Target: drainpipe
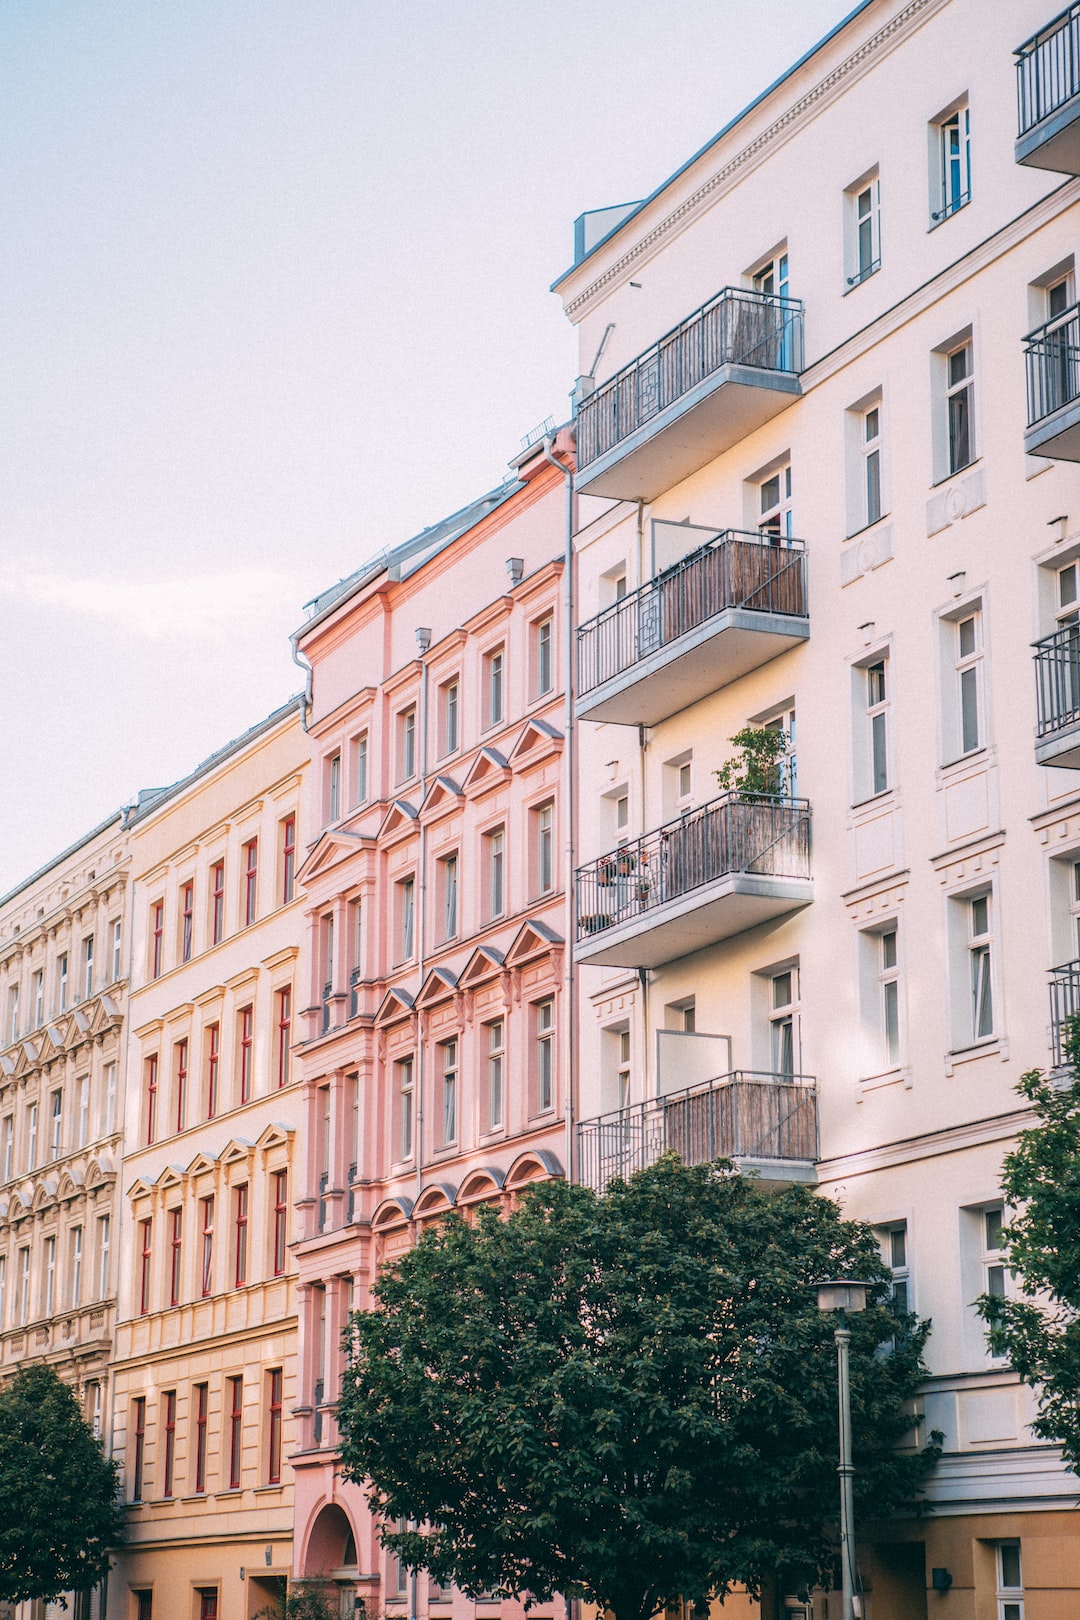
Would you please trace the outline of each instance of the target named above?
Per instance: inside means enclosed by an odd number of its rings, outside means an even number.
[[[309,729],[309,719],[312,705],[313,687],[313,668],[308,660],[298,649],[296,635],[290,636],[291,657],[294,663],[303,671],[305,678],[301,715],[302,727],[306,734]]]
[[[427,627],[418,627],[415,632],[418,651],[421,659],[420,733],[420,804],[426,795],[428,768],[428,733],[429,673],[426,656],[431,644],[432,631]],[[418,1200],[423,1184],[424,1070],[424,1047],[421,1011],[416,1010],[416,1196]],[[418,961],[418,987],[423,984],[425,955],[426,917],[426,827],[421,823],[419,834],[419,865],[416,924]],[[413,1608],[415,1614],[415,1590]]]
[[[565,847],[565,971],[566,991],[565,1032],[563,1045],[566,1080],[566,1171],[569,1181],[574,1179],[574,1125],[577,1096],[577,972],[574,960],[574,882],[576,847],[576,812],[577,735],[574,716],[575,626],[574,559],[574,515],[573,470],[563,465],[552,453],[552,438],[545,437],[542,448],[545,458],[564,477],[566,492],[564,583],[565,613],[564,662],[566,761],[564,781],[566,842]]]

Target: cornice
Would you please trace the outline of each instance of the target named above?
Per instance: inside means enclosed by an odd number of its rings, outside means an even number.
[[[818,1162],[819,1183],[831,1183],[884,1168],[888,1168],[996,1142],[1010,1140],[1035,1121],[1035,1112],[1029,1108],[1021,1108],[1008,1113],[954,1126]]]
[[[909,0],[908,4],[776,118],[578,294],[565,303],[565,312],[572,321],[582,317],[603,292],[651,257],[666,243],[669,237],[690,225],[698,216],[741,181],[747,171],[771,155],[771,150],[795,135],[848,88],[850,82],[870,70],[880,55],[895,48],[950,0]]]

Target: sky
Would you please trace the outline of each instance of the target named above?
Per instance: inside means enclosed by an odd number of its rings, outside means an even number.
[[[573,218],[584,210],[644,197],[854,6],[843,0],[441,0],[3,0],[0,13],[0,591],[4,677],[0,686],[0,894],[147,787],[170,783],[303,686],[287,641],[309,599],[367,559],[499,484],[524,435],[549,415],[564,421],[577,364],[574,333],[549,285],[571,262]]]

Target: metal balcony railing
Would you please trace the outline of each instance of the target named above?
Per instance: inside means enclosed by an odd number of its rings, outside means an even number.
[[[1076,304],[1027,336],[1025,342],[1028,424],[1029,428],[1080,397],[1080,305]]]
[[[579,470],[606,453],[721,367],[736,364],[797,374],[803,366],[803,306],[801,301],[729,287],[722,290],[588,397],[579,407],[577,418],[577,454]]]
[[[806,556],[803,541],[788,539],[770,541],[755,533],[725,529],[705,545],[582,624],[577,630],[578,692],[584,695],[728,608],[801,616],[807,615]]]
[[[644,917],[671,901],[732,872],[791,879],[809,878],[810,807],[807,801],[783,796],[729,793],[578,869],[576,876],[576,936],[578,941],[611,926]]]
[[[1080,92],[1080,2],[1070,6],[1016,49],[1018,112],[1018,133],[1021,137]]]
[[[1074,1031],[1080,1032],[1077,1019],[1080,1014],[1080,960],[1075,960],[1051,969],[1050,994],[1052,1045],[1055,1068],[1064,1068],[1068,1062],[1067,1048]]]
[[[1037,734],[1040,739],[1080,722],[1080,624],[1066,626],[1034,644],[1037,692]]]
[[[818,1158],[818,1129],[816,1083],[812,1077],[736,1071],[700,1085],[652,1099],[580,1123],[577,1128],[578,1181],[600,1192],[614,1177],[624,1178],[656,1161],[665,1151],[674,1151],[689,1165],[708,1163],[719,1157],[811,1163]]]

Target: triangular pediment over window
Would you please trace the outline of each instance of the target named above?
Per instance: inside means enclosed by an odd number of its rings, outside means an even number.
[[[505,959],[502,953],[493,947],[483,946],[477,948],[469,959],[458,980],[458,988],[462,990],[489,980],[503,971]]]
[[[439,967],[431,970],[425,979],[417,995],[415,1003],[417,1008],[426,1008],[444,1001],[453,995],[458,985],[458,978],[451,970]]]
[[[393,839],[396,835],[400,836],[414,830],[418,819],[418,811],[405,800],[393,800],[389,806],[378,831],[378,837],[380,841]]]
[[[494,748],[482,748],[475,757],[463,783],[463,792],[468,796],[476,796],[492,790],[508,781],[511,775],[507,759]]]
[[[420,817],[426,821],[435,819],[461,806],[463,799],[461,787],[449,776],[441,775],[434,778],[420,806]]]
[[[363,834],[339,828],[324,832],[308,853],[296,874],[297,881],[305,884],[342,861],[355,855],[358,850],[372,847],[373,840],[370,834]]]
[[[506,956],[506,967],[519,966],[526,962],[549,954],[563,945],[564,941],[550,926],[540,919],[526,919],[508,950]]]
[[[510,751],[509,759],[513,763],[519,762],[523,757],[535,754],[539,756],[560,751],[564,740],[563,734],[542,718],[537,717],[529,720],[519,735]]]
[[[381,1027],[398,1022],[412,1014],[414,1006],[414,997],[401,986],[394,986],[387,991],[375,1014],[375,1024]]]

